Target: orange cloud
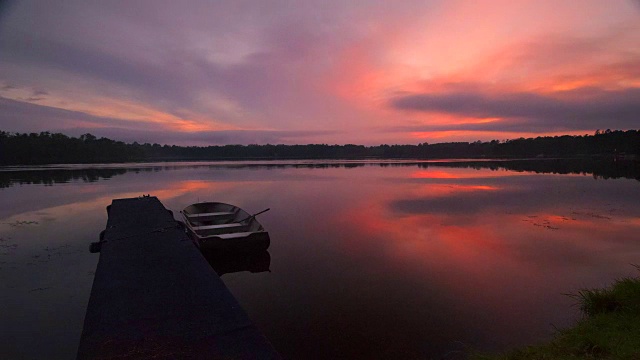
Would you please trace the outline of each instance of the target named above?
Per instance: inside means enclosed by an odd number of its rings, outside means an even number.
[[[369,110],[387,124],[437,126],[433,131],[408,131],[407,135],[415,140],[465,141],[527,137],[543,135],[583,134],[584,130],[569,129],[529,132],[502,130],[498,124],[495,131],[471,130],[456,130],[456,125],[488,123],[511,120],[497,117],[474,117],[434,112],[404,112],[400,115],[388,107],[387,99],[409,93],[434,94],[461,91],[472,91],[495,97],[511,93],[543,94],[554,97],[563,96],[566,91],[589,88],[608,90],[634,88],[640,83],[640,54],[635,50],[640,42],[640,27],[633,25],[634,14],[621,5],[605,10],[619,18],[602,16],[602,4],[594,1],[586,3],[577,11],[574,5],[539,3],[524,1],[500,1],[489,6],[468,2],[449,2],[423,15],[424,21],[411,22],[387,33],[375,32],[373,38],[363,40],[339,54],[340,61],[331,80],[336,95]],[[617,28],[621,24],[627,24],[623,32]]]

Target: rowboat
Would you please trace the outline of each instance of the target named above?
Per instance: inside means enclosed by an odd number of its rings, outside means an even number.
[[[268,209],[252,215],[236,206],[218,202],[205,202],[189,205],[182,211],[185,227],[187,232],[197,246],[204,251],[227,252],[253,252],[266,250],[270,244],[270,236],[256,218],[257,215],[269,210]]]

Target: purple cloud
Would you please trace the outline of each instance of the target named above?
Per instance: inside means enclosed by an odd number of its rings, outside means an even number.
[[[77,136],[87,133],[91,133],[99,137],[105,137],[126,142],[153,143],[184,145],[199,145],[203,146],[212,145],[237,144],[293,144],[302,141],[319,143],[324,136],[337,134],[332,131],[286,131],[264,130],[234,130],[218,131],[178,132],[167,130],[149,130],[148,124],[127,120],[96,116],[76,111],[72,111],[20,101],[13,100],[0,97],[0,123],[4,131],[9,129],[13,132],[39,132],[43,131],[60,132],[73,136]],[[85,124],[79,127],[78,123]]]
[[[19,101],[0,97],[0,123],[3,131],[24,132],[57,131],[62,131],[75,127],[80,123],[93,128],[112,127],[130,127],[133,129],[145,129],[146,124],[106,117],[95,116],[81,112],[62,109],[48,106],[40,105],[28,102],[34,100]]]
[[[95,79],[133,94],[136,100],[177,116],[183,108],[209,118],[243,125],[269,121],[269,127],[281,128],[300,127],[301,117],[316,117],[327,110],[326,121],[339,123],[339,117],[330,112],[340,110],[339,100],[318,96],[315,77],[325,75],[329,70],[320,59],[341,47],[350,35],[349,31],[339,31],[344,26],[350,26],[349,18],[359,7],[335,2],[321,5],[313,2],[291,7],[285,0],[240,4],[233,1],[192,1],[186,6],[166,1],[117,2],[106,5],[99,2],[71,1],[64,7],[45,3],[36,5],[26,2],[14,7],[15,13],[5,28],[7,35],[0,37],[0,62],[25,69],[53,69],[85,79]],[[221,98],[232,102],[253,116],[235,117],[217,108],[214,103]],[[0,71],[0,79],[18,75]],[[28,15],[31,19],[28,27],[20,19]],[[90,91],[106,92],[111,90],[97,88]],[[26,70],[23,79],[29,76]]]
[[[609,91],[595,89],[585,89],[566,92],[553,96],[530,93],[504,93],[488,95],[478,91],[428,94],[416,94],[399,96],[391,100],[390,104],[394,109],[431,113],[443,113],[478,118],[499,118],[505,120],[491,123],[417,127],[424,130],[428,129],[471,130],[539,132],[566,130],[581,130],[599,128],[627,129],[637,127],[640,120],[640,89],[633,88],[625,90]]]

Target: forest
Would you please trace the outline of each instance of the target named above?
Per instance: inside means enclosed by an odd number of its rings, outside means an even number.
[[[486,141],[437,143],[433,144],[423,143],[415,145],[387,145],[369,146],[348,144],[344,145],[313,144],[303,145],[237,145],[187,146],[129,143],[86,134],[76,138],[59,133],[13,133],[0,131],[0,165],[18,165],[160,161],[262,159],[461,159],[566,158],[636,158],[640,153],[640,130],[608,130],[602,131],[598,130],[592,135],[570,135]]]

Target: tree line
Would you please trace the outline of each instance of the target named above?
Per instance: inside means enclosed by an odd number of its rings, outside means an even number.
[[[416,145],[387,145],[369,146],[349,144],[345,145],[312,144],[306,145],[241,145],[187,146],[129,143],[86,134],[76,138],[59,133],[11,133],[0,130],[0,165],[50,164],[57,163],[100,163],[154,161],[200,160],[281,159],[358,159],[369,158],[390,159],[523,158],[614,157],[630,157],[640,155],[640,130],[607,130],[602,132],[598,130],[592,135],[575,136],[571,135],[487,141],[438,143],[434,144],[423,143]]]

